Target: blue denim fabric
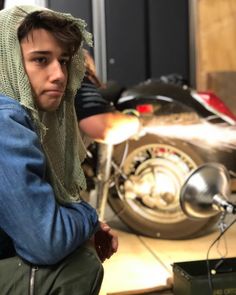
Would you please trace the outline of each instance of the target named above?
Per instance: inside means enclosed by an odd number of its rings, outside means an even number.
[[[39,141],[30,117],[25,109],[16,101],[8,97],[0,95],[0,230],[0,256],[4,258],[4,252],[7,258],[9,250],[9,236],[12,240],[16,253],[24,259],[32,263],[40,265],[51,265],[58,262],[72,252],[87,240],[88,240],[97,228],[98,224],[98,219],[96,211],[88,204],[82,201],[79,203],[72,203],[65,206],[59,205],[55,200],[53,189],[49,183],[45,180],[45,173],[46,161]],[[3,234],[4,231],[7,235]]]

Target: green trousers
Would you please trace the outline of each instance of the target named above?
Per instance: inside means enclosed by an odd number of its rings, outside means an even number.
[[[97,295],[99,292],[103,278],[103,267],[94,250],[87,247],[81,247],[61,262],[53,266],[33,266],[25,262],[17,256],[0,260],[0,294],[3,295]]]

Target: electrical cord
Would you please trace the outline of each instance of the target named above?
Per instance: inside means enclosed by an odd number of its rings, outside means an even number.
[[[209,284],[210,294],[213,295],[213,288],[212,273],[211,273],[209,257],[210,251],[212,248],[221,238],[236,221],[236,217],[219,235],[212,243],[209,248],[208,248],[206,261],[207,265],[208,282]],[[223,263],[224,259],[223,257],[216,265],[215,268],[216,269]]]

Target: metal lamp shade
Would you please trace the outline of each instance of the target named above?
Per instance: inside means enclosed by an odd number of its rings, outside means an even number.
[[[224,166],[218,163],[206,163],[193,170],[184,183],[180,192],[180,204],[183,211],[188,217],[195,219],[204,218],[208,218],[212,216],[217,215],[221,209],[213,203],[213,198],[216,196],[223,200],[227,201],[228,197],[230,194],[230,177],[228,172]]]

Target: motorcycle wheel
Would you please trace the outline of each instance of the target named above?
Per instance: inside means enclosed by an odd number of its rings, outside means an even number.
[[[183,239],[198,236],[209,231],[219,218],[218,215],[207,219],[193,220],[188,218],[183,212],[179,203],[179,195],[181,187],[188,174],[195,168],[206,161],[188,144],[177,140],[166,140],[153,135],[147,135],[138,140],[129,140],[129,148],[121,168],[123,173],[115,173],[115,180],[113,186],[110,188],[109,199],[110,206],[127,226],[132,229],[135,233],[150,237],[166,239]],[[124,143],[114,147],[114,162],[118,165],[121,163],[124,150]]]

